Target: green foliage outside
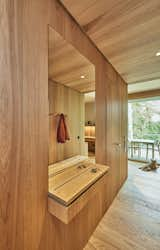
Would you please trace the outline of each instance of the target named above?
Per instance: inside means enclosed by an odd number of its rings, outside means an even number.
[[[132,106],[132,119],[133,127],[132,125],[133,133],[133,138],[136,139],[140,139],[159,140],[160,142],[160,101],[147,101],[143,102],[135,102],[131,104]]]

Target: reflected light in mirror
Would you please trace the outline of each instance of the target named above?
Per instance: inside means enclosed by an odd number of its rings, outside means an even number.
[[[85,126],[85,137],[95,137],[95,126]]]
[[[95,90],[95,66],[82,54],[70,43],[66,40],[58,33],[51,27],[49,25],[49,79],[50,81],[59,83],[78,91],[82,93],[93,91]]]

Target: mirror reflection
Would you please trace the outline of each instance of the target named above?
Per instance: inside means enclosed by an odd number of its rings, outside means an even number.
[[[92,106],[88,102],[87,95],[83,94],[95,89],[95,66],[87,59],[74,47],[69,43],[58,33],[50,27],[49,30],[49,110],[50,132],[49,160],[49,164],[66,159],[75,155],[88,155],[88,139],[85,143],[85,127],[92,125],[95,127],[95,104],[93,109],[88,107]],[[94,136],[91,134],[86,134],[86,136]],[[66,128],[66,134],[64,133]]]
[[[49,79],[48,83],[49,108],[49,192],[57,199],[61,201],[64,205],[68,205],[82,191],[84,191],[84,188],[79,190],[81,184],[88,186],[88,183],[85,184],[81,181],[77,181],[80,176],[80,172],[82,177],[84,172],[92,173],[90,168],[92,168],[95,161],[95,118],[96,114],[95,107],[95,80],[95,66],[71,44],[66,41],[62,36],[49,26]],[[90,101],[90,96],[93,96],[92,101]],[[68,193],[66,190],[70,190],[70,196]],[[92,166],[89,160],[92,159]],[[87,180],[91,183],[90,179]]]

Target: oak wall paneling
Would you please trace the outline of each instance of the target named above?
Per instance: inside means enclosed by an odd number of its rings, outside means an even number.
[[[41,239],[47,205],[47,188],[48,142],[48,118],[47,120],[48,106],[47,102],[48,96],[48,69],[47,64],[48,60],[47,51],[47,30],[49,2],[41,0],[37,2],[32,0],[24,1],[1,0],[0,5],[0,14],[1,18],[0,27],[1,31],[0,42],[1,53],[0,68],[1,75],[0,86],[0,108],[0,139],[1,143],[0,152],[0,250],[33,250],[38,249]]]
[[[142,91],[144,92],[132,93],[128,94],[128,99],[130,100],[139,99],[156,97],[160,97],[160,89],[155,89],[157,90]]]
[[[117,81],[117,73],[111,65],[105,59],[66,11],[57,0],[41,0],[37,1],[29,0],[2,0],[0,6],[0,12],[1,18],[0,27],[1,31],[0,42],[1,53],[0,68],[1,73],[0,88],[0,139],[1,143],[0,150],[0,182],[1,186],[0,193],[0,250],[71,250],[69,249],[80,250],[83,248],[92,232],[114,197],[115,193],[110,190],[112,183],[114,170],[112,149],[109,145],[109,128],[113,125],[110,119],[113,110],[109,110],[113,103],[110,96],[111,86],[114,81]],[[47,203],[48,185],[48,164],[49,122],[48,115],[49,111],[48,102],[48,23],[78,50],[94,64],[96,68],[96,105],[98,112],[96,126],[96,147],[98,150],[96,154],[97,162],[105,164],[109,161],[111,168],[111,172],[108,176],[103,192],[97,193],[90,202],[68,226],[65,226],[54,217],[48,213]],[[109,78],[112,82],[108,81]]]
[[[95,68],[93,64],[85,57],[73,46],[69,43],[57,32],[52,28],[49,25],[49,66],[48,64],[49,70],[49,79],[65,85],[74,89],[80,92],[88,92],[94,90],[95,90]],[[82,75],[86,76],[83,80],[80,76]]]
[[[79,1],[77,5],[76,0],[60,0],[71,14],[79,23],[101,51],[109,60],[123,77],[127,83],[142,82],[156,79],[160,79],[160,61],[155,58],[155,54],[159,51],[159,38],[160,8],[160,3],[158,0],[148,1],[147,2],[142,0],[136,1],[129,0],[127,1],[117,0],[109,1],[111,0],[91,1]]]
[[[50,132],[49,141],[49,164],[66,159],[75,155],[83,155],[85,146],[84,137],[84,95],[81,93],[75,90],[65,86],[59,83],[54,82],[50,80],[49,83],[49,113],[52,115],[49,115],[49,134]],[[63,144],[57,142],[57,128],[59,120],[59,116],[55,116],[56,113],[62,113],[66,116],[66,120],[70,138],[70,140]],[[80,139],[76,138],[79,136]]]

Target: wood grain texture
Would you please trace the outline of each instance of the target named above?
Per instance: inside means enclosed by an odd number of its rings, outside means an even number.
[[[127,83],[137,82],[160,78],[160,74],[159,70],[160,66],[160,62],[159,58],[155,56],[159,49],[159,42],[160,32],[159,28],[160,18],[160,4],[159,0],[154,0],[151,2],[143,0],[127,1],[119,0],[109,1],[111,0],[91,1],[85,1],[77,2],[73,0],[61,0],[61,1],[72,15],[83,28],[101,51],[114,66],[116,69],[123,77]]]
[[[142,166],[142,163],[137,163],[129,162],[129,177],[127,181],[121,190],[106,214],[104,216],[84,249],[85,250],[105,249],[114,250],[120,249],[121,250],[131,250],[135,249],[140,250],[151,250],[149,249],[159,250],[160,238],[160,229],[159,225],[160,221],[160,199],[159,195],[160,177],[160,171],[147,173],[140,170],[139,167]]]
[[[68,206],[67,207],[58,202],[51,197],[48,198],[48,209],[51,214],[66,224],[69,224],[74,217],[79,214],[79,213],[90,201],[97,193],[103,192],[103,187],[105,186],[106,182],[108,179],[106,174],[103,176],[89,188],[81,195],[71,204]],[[106,169],[108,169],[107,172],[109,169],[109,167]],[[84,237],[83,234],[82,237]]]
[[[77,155],[75,156],[74,156],[65,160],[57,162],[53,164],[51,164],[48,166],[49,170],[49,176],[52,176],[62,172],[64,170],[69,168],[70,166],[79,164],[80,162],[85,160],[89,158],[83,155]]]
[[[68,226],[65,225],[49,214],[47,204],[48,184],[47,175],[48,177],[49,133],[49,121],[48,116],[49,112],[48,101],[48,24],[58,32],[90,61],[96,66],[96,87],[97,91],[96,98],[99,122],[96,127],[97,133],[97,148],[102,148],[97,157],[97,162],[104,164],[108,162],[111,163],[111,169],[118,166],[113,166],[113,161],[108,160],[112,157],[112,150],[109,144],[106,144],[109,133],[109,127],[116,124],[110,123],[107,108],[109,104],[110,108],[114,103],[109,102],[109,96],[111,83],[107,80],[106,76],[113,81],[118,82],[116,78],[117,74],[112,66],[104,58],[61,5],[55,0],[41,0],[37,1],[29,0],[14,0],[1,0],[0,9],[1,22],[0,23],[1,32],[0,41],[1,55],[0,66],[1,75],[0,84],[0,139],[1,143],[0,150],[0,181],[1,185],[0,194],[0,249],[3,250],[61,250],[70,250],[72,249],[81,250],[84,246],[104,213],[111,203],[111,198],[113,195],[110,189],[112,185],[111,180],[111,174],[108,175],[104,186],[102,192],[98,193],[92,198],[91,202],[84,207]]]
[[[84,95],[79,92],[72,89],[61,84],[49,81],[49,114],[51,114],[49,117],[49,164],[55,163],[55,162],[64,160],[75,155],[83,154],[85,146],[84,145],[84,123],[85,125],[84,118]],[[58,112],[58,114],[62,113],[66,115],[66,120],[70,138],[70,140],[63,144],[57,143],[57,129],[59,120],[59,116],[55,116]],[[78,138],[79,135],[79,140]]]
[[[110,174],[110,195],[109,199],[113,200],[119,189],[124,181],[127,177],[127,153],[125,149],[125,145],[127,138],[127,86],[118,75],[110,75],[107,67],[104,63],[102,70],[107,72],[104,74],[100,74],[100,69],[98,72],[101,78],[99,78],[100,82],[97,86],[96,91],[96,160],[101,163],[105,163],[111,167]],[[102,98],[97,98],[97,96],[100,97]],[[104,133],[106,135],[104,138]]]
[[[0,27],[1,31],[0,42],[1,53],[0,66],[1,75],[0,86],[0,139],[1,143],[0,150],[0,247],[1,250],[33,250],[38,249],[42,234],[45,214],[47,207],[46,197],[47,193],[48,134],[48,122],[47,118],[48,108],[47,102],[48,96],[48,89],[47,85],[48,80],[47,31],[48,13],[49,4],[41,0],[37,2],[33,1],[18,1],[2,0],[0,3]]]
[[[140,99],[146,98],[159,97],[160,95],[160,89],[156,89],[156,90],[145,91],[141,92],[128,94],[128,98],[129,100]]]
[[[108,170],[108,166],[103,165],[101,164],[97,164],[91,159],[83,159],[86,157],[82,156],[74,156],[76,157],[71,157],[71,158],[61,162],[59,162],[55,164],[49,165],[49,196],[56,200],[60,203],[66,206],[70,205],[73,202],[92,185],[105,174]],[[58,169],[58,171],[55,171],[54,168]],[[65,161],[66,163],[68,167],[65,166]],[[75,164],[76,159],[77,163]],[[91,170],[96,170],[94,171]]]
[[[70,223],[66,225],[58,220],[52,215],[49,217],[51,217],[50,222],[50,235],[47,242],[48,246],[49,247],[45,249],[53,249],[53,245],[56,249],[65,249],[63,250],[70,249],[80,249],[82,250],[83,248],[86,244],[93,231],[93,228],[95,228],[99,221],[102,215],[105,211],[109,204],[107,199],[104,199],[104,194],[106,198],[107,197],[109,190],[108,181],[108,177],[106,174],[106,178],[105,181],[100,190],[100,192],[95,191],[95,194],[92,192],[94,194],[91,198],[89,202],[83,201],[86,202],[86,203],[82,210],[80,207],[80,212],[72,219]],[[76,205],[75,208],[75,212],[79,209]],[[83,202],[79,204],[83,206]],[[53,235],[56,235],[56,238],[53,237]]]
[[[49,79],[60,83],[72,88],[81,92],[87,92],[95,90],[95,66],[74,47],[69,43],[60,35],[53,29],[49,26]],[[82,79],[81,76],[85,76]]]

